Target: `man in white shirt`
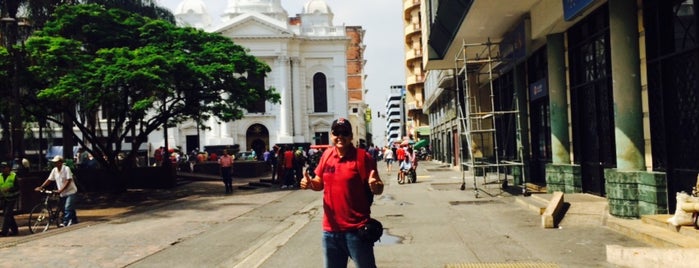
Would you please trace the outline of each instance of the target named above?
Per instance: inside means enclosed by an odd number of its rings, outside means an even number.
[[[64,210],[62,226],[67,226],[78,223],[78,221],[75,209],[76,194],[78,190],[73,178],[73,174],[69,168],[63,164],[63,157],[59,156],[56,156],[50,161],[54,163],[54,167],[46,180],[38,187],[34,189],[37,191],[41,191],[52,181],[56,182],[57,191],[60,195],[62,204],[64,204]]]

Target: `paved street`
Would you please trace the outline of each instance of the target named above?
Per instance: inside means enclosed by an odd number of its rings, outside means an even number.
[[[322,267],[320,220],[322,216],[321,193],[308,190],[265,189],[224,195],[219,182],[193,182],[179,187],[199,191],[176,200],[152,204],[146,209],[98,221],[84,221],[77,225],[40,234],[0,239],[3,267],[302,267]],[[395,173],[381,172],[387,186],[384,195],[377,197],[372,208],[373,216],[383,222],[386,232],[375,248],[378,267],[442,267],[453,265],[508,263],[514,267],[531,263],[541,266],[552,264],[562,267],[613,267],[606,262],[606,245],[639,246],[643,244],[610,230],[597,221],[564,221],[559,229],[542,229],[540,215],[514,201],[515,197],[497,190],[494,196],[482,194],[476,199],[471,189],[460,190],[461,176],[458,171],[441,167],[434,163],[421,162],[418,173],[418,183],[401,185],[394,182]]]

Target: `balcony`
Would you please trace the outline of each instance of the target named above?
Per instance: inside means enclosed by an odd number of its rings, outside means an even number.
[[[420,74],[418,75],[408,75],[406,78],[406,84],[409,85],[420,83],[424,83],[424,75]]]
[[[452,69],[449,69],[445,70],[440,70],[437,79],[438,83],[438,87],[443,88],[453,88],[454,86],[454,77],[453,73],[454,73]]]
[[[418,49],[411,49],[406,52],[406,60],[409,61],[416,59],[421,59],[422,57],[422,50]]]
[[[420,5],[421,0],[404,0],[403,3],[404,12],[406,13],[413,9],[413,8],[421,6]]]
[[[404,27],[404,33],[406,37],[406,42],[411,41],[407,38],[409,38],[414,34],[420,33],[422,29],[422,28],[419,23],[412,23]]]

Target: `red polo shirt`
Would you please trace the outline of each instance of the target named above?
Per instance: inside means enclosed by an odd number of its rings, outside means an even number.
[[[368,194],[368,173],[363,180],[357,165],[357,152],[355,148],[349,149],[347,153],[341,159],[334,148],[329,148],[325,153],[330,154],[324,164],[322,163],[316,168],[315,173],[322,178],[324,185],[323,208],[324,206],[323,226],[323,230],[335,232],[356,230],[366,222],[370,215],[370,204]],[[366,172],[369,172],[376,167],[371,157],[367,153],[364,159]]]

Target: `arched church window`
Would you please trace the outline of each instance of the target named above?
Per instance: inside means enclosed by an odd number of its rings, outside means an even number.
[[[250,84],[260,89],[260,90],[264,90],[265,87],[264,76],[260,74],[251,74],[249,73],[247,78]],[[265,99],[261,99],[251,104],[249,104],[246,108],[249,114],[250,113],[265,113],[266,109],[265,108],[265,104],[266,100]]]
[[[314,112],[328,112],[327,103],[327,81],[326,76],[322,73],[316,73],[313,77],[313,84]]]

